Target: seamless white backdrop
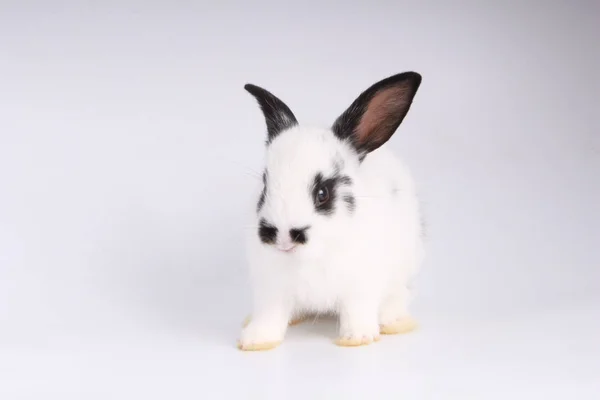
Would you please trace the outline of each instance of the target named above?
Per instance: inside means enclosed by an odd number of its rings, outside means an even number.
[[[293,4],[262,0],[220,2],[1,2],[0,7],[0,398],[234,398],[374,398],[534,398],[579,394],[577,398],[597,398],[600,349],[600,126],[600,6],[595,1],[441,2],[376,1],[359,3],[306,1]],[[336,325],[326,321],[293,328],[282,348],[263,354],[237,352],[235,341],[249,306],[241,239],[256,201],[254,191],[261,166],[265,126],[256,103],[242,88],[247,81],[266,87],[284,100],[304,124],[329,124],[366,86],[404,69],[421,72],[424,81],[408,116],[390,144],[412,169],[420,188],[427,222],[428,257],[420,277],[414,309],[423,326],[419,331],[359,349],[339,349],[332,345]]]

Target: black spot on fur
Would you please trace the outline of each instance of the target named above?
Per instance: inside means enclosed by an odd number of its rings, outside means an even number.
[[[352,185],[353,181],[352,181],[351,177],[345,175],[339,177],[339,181],[341,185],[348,185],[348,186]]]
[[[296,117],[285,103],[268,91],[258,86],[251,84],[246,84],[244,87],[249,93],[253,95],[258,102],[265,118],[267,129],[268,137],[266,142],[267,146],[281,132],[298,124]]]
[[[266,199],[267,187],[267,173],[268,172],[264,171],[262,176],[263,184],[263,189],[260,195],[257,205],[257,213],[261,210],[264,205]]]
[[[260,238],[263,243],[268,244],[274,244],[277,238],[278,229],[272,225],[268,223],[263,219],[261,219],[259,224],[259,228],[258,233]]]
[[[356,205],[356,201],[354,196],[350,194],[347,194],[343,196],[343,200],[347,205],[348,209],[351,213],[354,212]]]
[[[309,228],[310,227],[306,227],[302,228],[298,228],[292,229],[289,231],[292,242],[299,244],[304,244],[307,242],[307,238],[306,233]]]

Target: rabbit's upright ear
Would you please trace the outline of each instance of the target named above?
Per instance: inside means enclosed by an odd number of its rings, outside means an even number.
[[[349,140],[363,158],[368,153],[375,150],[388,141],[397,129],[408,112],[414,97],[421,83],[421,75],[415,72],[405,72],[387,78],[376,83],[360,94],[344,113],[337,118],[332,127],[333,131],[337,137],[343,140]]]
[[[251,84],[247,84],[243,87],[256,98],[264,115],[267,127],[267,131],[268,135],[267,144],[271,142],[279,133],[298,124],[296,118],[288,106],[284,102],[268,91],[258,86]]]

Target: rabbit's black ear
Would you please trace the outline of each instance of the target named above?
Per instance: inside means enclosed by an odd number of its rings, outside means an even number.
[[[409,110],[415,95],[421,83],[421,75],[415,72],[405,72],[387,78],[376,83],[360,94],[344,113],[340,115],[334,123],[332,129],[336,136],[341,139],[350,141],[362,158],[388,141],[399,126]]]
[[[268,144],[281,132],[298,124],[296,118],[288,106],[284,102],[268,91],[258,86],[251,84],[247,84],[243,87],[256,98],[264,115],[267,127],[268,138],[266,143]]]

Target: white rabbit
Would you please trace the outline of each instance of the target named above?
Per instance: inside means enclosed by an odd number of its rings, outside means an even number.
[[[421,75],[415,72],[404,72],[379,81],[363,92],[333,124],[331,128],[300,127],[292,111],[279,99],[265,89],[249,84],[244,87],[258,102],[265,117],[267,127],[266,162],[256,213],[257,230],[250,233],[247,251],[253,303],[252,316],[244,326],[237,346],[243,350],[265,350],[275,347],[283,341],[289,322],[308,314],[321,313],[336,313],[340,318],[338,345],[347,346],[366,345],[378,340],[381,334],[401,333],[414,329],[416,324],[409,313],[409,283],[423,259],[422,230],[419,205],[412,179],[408,171],[388,149],[381,146],[390,139],[408,112],[421,82]]]

